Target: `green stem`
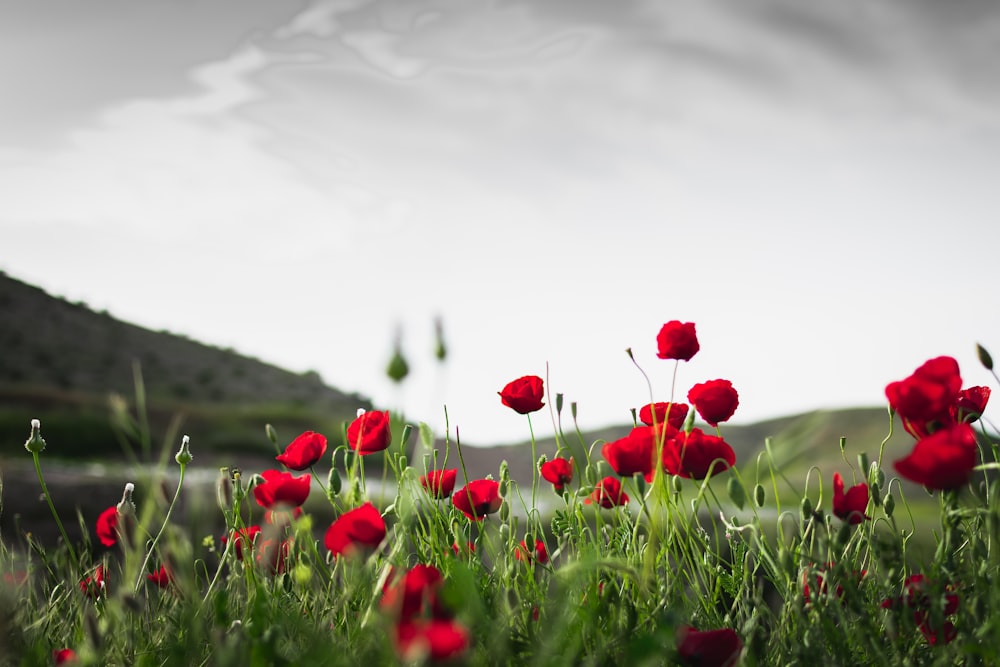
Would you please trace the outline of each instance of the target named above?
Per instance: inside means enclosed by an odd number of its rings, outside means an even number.
[[[39,457],[37,452],[32,452],[34,465],[41,488],[51,512],[69,552],[74,564],[79,566],[79,560],[54,505],[44,480],[41,470]]]
[[[142,583],[144,575],[150,559],[155,550],[164,531],[169,522],[172,512],[178,500],[183,485],[186,468],[186,465],[181,464],[178,484],[173,498],[169,506],[162,524],[149,549],[139,570],[135,585],[133,590],[137,593]]]

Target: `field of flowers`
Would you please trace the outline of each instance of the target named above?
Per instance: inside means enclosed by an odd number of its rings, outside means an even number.
[[[363,411],[346,427],[346,446],[328,449],[326,436],[308,430],[284,445],[269,431],[278,453],[272,470],[225,470],[216,491],[227,531],[198,543],[171,520],[198,443],[185,436],[175,457],[180,473],[172,503],[126,482],[121,502],[82,520],[88,538],[73,544],[49,495],[41,465],[47,444],[35,419],[25,445],[63,540],[48,550],[28,532],[0,541],[0,665],[329,665],[438,664],[473,665],[1000,665],[1000,492],[998,448],[980,419],[991,394],[988,387],[963,387],[958,362],[946,355],[929,360],[885,388],[890,417],[897,414],[914,443],[908,451],[848,452],[841,442],[843,468],[828,480],[789,480],[761,453],[753,468],[738,463],[722,429],[739,407],[738,392],[727,379],[703,380],[676,399],[678,377],[700,350],[694,324],[670,321],[656,335],[657,355],[672,371],[671,388],[661,397],[644,371],[651,397],[618,440],[585,444],[586,460],[570,457],[562,426],[563,396],[547,396],[542,377],[518,377],[499,391],[499,407],[525,415],[535,463],[531,479],[512,480],[504,463],[492,478],[469,479],[457,433],[440,451],[423,423],[394,432],[388,411]],[[940,503],[940,525],[930,537],[917,535],[899,479],[923,485]],[[531,417],[547,407],[557,427],[558,453],[550,460],[535,453]],[[302,507],[311,493],[325,496],[337,518],[319,527]],[[364,471],[369,456],[382,458],[378,497]],[[802,491],[800,504],[782,507],[778,491],[790,485]],[[911,545],[924,537],[937,545],[931,557],[917,557]],[[980,346],[979,359],[992,372],[991,356]]]

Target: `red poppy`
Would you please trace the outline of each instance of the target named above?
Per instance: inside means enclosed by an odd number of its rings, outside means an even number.
[[[944,619],[937,626],[931,613],[932,601],[927,589],[934,587],[924,574],[917,574],[909,576],[903,585],[904,595],[886,599],[882,602],[881,607],[887,609],[897,609],[904,608],[912,610],[914,622],[927,642],[931,645],[951,642],[957,635],[957,629],[950,620]],[[959,606],[959,596],[953,592],[951,586],[945,586],[943,591],[944,601],[942,616],[949,616],[957,613]]]
[[[452,495],[452,504],[470,518],[478,521],[484,519],[486,515],[497,512],[501,507],[503,500],[499,495],[499,483],[493,480],[484,479],[471,481],[464,487]]]
[[[323,455],[327,448],[327,438],[321,434],[311,431],[306,431],[297,437],[288,445],[283,453],[275,458],[287,468],[297,471],[306,470],[315,464]]]
[[[681,432],[666,442],[663,448],[663,467],[671,474],[686,478],[700,480],[709,475],[713,476],[725,471],[735,465],[735,453],[731,446],[720,437],[703,433],[702,429],[694,428],[688,433]]]
[[[608,476],[596,484],[594,490],[585,500],[586,504],[594,503],[606,509],[610,509],[617,506],[626,505],[629,501],[628,495],[622,490],[622,486],[619,480],[614,477]]]
[[[664,324],[657,336],[657,357],[661,359],[672,359],[688,361],[699,351],[700,347],[697,337],[694,323],[684,323],[674,320]]]
[[[540,540],[535,541],[534,553],[529,552],[529,549],[525,540],[521,540],[514,552],[515,559],[524,561],[530,563],[533,558],[540,564],[545,564],[549,560],[547,551],[544,542]]]
[[[95,530],[100,541],[104,546],[109,547],[114,546],[118,540],[118,514],[116,506],[111,506],[102,512],[96,521]]]
[[[665,423],[655,428],[650,426],[640,426],[633,428],[626,437],[604,444],[601,453],[617,474],[626,477],[639,473],[643,473],[647,481],[651,481],[653,476],[656,447],[658,437],[668,440],[676,433],[676,429]]]
[[[961,390],[951,411],[951,415],[955,422],[973,423],[979,419],[984,411],[991,394],[991,388],[984,386],[975,386]]]
[[[544,395],[543,380],[537,376],[525,376],[509,382],[499,393],[502,404],[521,414],[528,414],[540,410],[544,405],[543,401]]]
[[[105,593],[106,588],[105,571],[103,564],[97,566],[92,575],[88,575],[79,582],[80,589],[84,594],[96,599]]]
[[[399,619],[409,619],[415,616],[423,616],[428,611],[436,617],[446,616],[445,610],[439,604],[437,594],[444,582],[440,571],[434,565],[418,564],[400,577],[387,579],[380,605],[382,609],[395,613]]]
[[[711,426],[717,427],[719,422],[725,422],[733,416],[739,404],[738,394],[729,380],[717,379],[694,385],[689,391],[687,397],[694,406],[700,417]]]
[[[243,547],[244,541],[250,548],[254,545],[261,530],[260,526],[256,525],[252,525],[232,532],[230,536],[222,536],[221,540],[223,544],[226,544],[230,538],[234,540],[233,548],[238,560],[243,560]]]
[[[53,650],[53,658],[55,665],[59,665],[73,663],[78,660],[77,654],[72,649],[64,648]]]
[[[738,635],[731,629],[727,628],[705,631],[699,631],[687,625],[679,627],[677,634],[677,653],[685,665],[696,665],[700,667],[730,667],[736,664],[743,648],[743,644]]]
[[[464,550],[466,553],[468,555],[476,552],[475,542],[468,541],[466,547]],[[457,542],[452,545],[451,549],[455,556],[460,556],[463,550],[459,546]]]
[[[386,536],[386,525],[378,510],[369,501],[361,506],[343,514],[334,521],[326,532],[324,544],[335,555],[352,555],[356,553],[364,554],[373,551],[379,546]]]
[[[360,455],[364,456],[385,450],[391,443],[391,423],[389,411],[367,411],[359,415],[349,426],[347,430],[347,444]]]
[[[676,429],[680,429],[683,425],[689,409],[688,404],[680,403],[659,402],[651,404],[647,404],[640,408],[638,415],[640,421],[649,426],[659,425],[665,422]]]
[[[902,418],[905,427],[912,422],[915,438],[927,434],[926,425],[930,422],[947,420],[959,394],[962,382],[957,361],[953,357],[942,356],[927,361],[905,379],[891,383],[886,386],[885,392],[891,408]]]
[[[285,572],[292,542],[291,538],[282,540],[274,539],[266,539],[260,542],[256,550],[256,561],[258,565],[265,569],[272,575],[276,575]]]
[[[420,661],[421,656],[426,656],[435,661],[442,661],[456,657],[465,652],[469,645],[469,634],[467,629],[455,620],[432,619],[430,620],[404,620],[397,623],[395,636],[397,652],[404,661]]]
[[[571,483],[573,476],[573,464],[572,459],[568,460],[563,458],[555,458],[550,461],[547,461],[540,466],[540,471],[542,478],[553,484],[556,493],[562,493],[566,484]]]
[[[971,426],[965,423],[961,423],[939,431],[917,441],[908,457],[894,461],[894,466],[897,472],[906,479],[932,489],[943,490],[958,488],[967,483],[977,462],[978,447],[975,434]]]
[[[869,500],[869,488],[864,482],[853,486],[845,492],[843,479],[839,473],[834,473],[833,480],[833,511],[834,515],[852,525],[858,524],[869,518],[865,513]]]
[[[256,500],[261,507],[268,509],[298,507],[304,503],[309,494],[311,478],[308,474],[296,477],[289,473],[276,470],[265,470],[261,474],[265,481],[254,486],[253,493]]]
[[[456,483],[457,473],[457,469],[450,469],[446,470],[433,470],[424,475],[419,478],[421,485],[426,489],[430,496],[436,499],[440,499],[447,498],[452,492]]]
[[[168,570],[166,566],[163,565],[155,572],[147,574],[147,580],[157,585],[158,587],[163,589],[168,588],[173,581],[172,573]]]

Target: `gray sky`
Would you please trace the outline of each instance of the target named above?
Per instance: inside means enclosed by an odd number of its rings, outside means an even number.
[[[968,385],[990,383],[973,355],[976,341],[998,350],[996,182],[1000,171],[1000,6],[990,1],[843,0],[837,3],[725,0],[504,2],[212,0],[193,4],[111,0],[0,0],[0,79],[6,89],[0,115],[0,268],[21,279],[153,329],[165,328],[299,370],[317,369],[327,382],[441,427],[442,404],[470,444],[527,438],[525,419],[500,405],[496,392],[515,376],[549,373],[552,389],[577,402],[583,428],[629,421],[629,409],[649,399],[645,381],[623,353],[630,346],[653,382],[655,400],[669,399],[672,364],[655,359],[655,334],[668,319],[696,322],[703,350],[677,373],[677,400],[696,382],[727,377],[742,396],[734,421],[747,422],[809,409],[884,404],[883,387],[939,353],[957,357]],[[383,373],[397,325],[413,372],[402,388],[393,388]],[[451,356],[443,368],[432,360],[434,316],[442,315]],[[547,412],[533,418],[537,434],[551,431]]]

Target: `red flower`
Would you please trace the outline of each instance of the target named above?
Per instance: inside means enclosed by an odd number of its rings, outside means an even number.
[[[96,599],[105,593],[106,586],[104,565],[102,564],[97,566],[92,575],[87,576],[79,582],[80,589],[84,594]]]
[[[891,408],[900,415],[904,425],[916,438],[928,434],[927,423],[937,421],[948,421],[951,410],[958,398],[962,382],[957,361],[953,357],[943,356],[926,361],[911,375],[903,380],[890,383],[886,387],[885,392]]]
[[[909,455],[893,462],[897,472],[906,479],[932,489],[943,490],[958,488],[967,482],[977,462],[978,447],[974,431],[969,424],[961,423],[936,432],[918,441]]]
[[[118,534],[117,530],[118,524],[118,515],[116,506],[111,506],[102,512],[98,517],[95,528],[96,533],[100,541],[104,546],[109,547],[114,546],[118,540]]]
[[[158,571],[147,574],[147,580],[157,585],[158,587],[163,589],[168,588],[173,581],[173,577],[171,572],[164,566],[162,564]]]
[[[285,571],[292,543],[292,538],[282,540],[272,539],[266,539],[262,541],[256,550],[256,560],[258,565],[265,569],[272,575],[280,574]]]
[[[456,657],[465,651],[469,644],[469,632],[459,623],[453,620],[434,619],[430,620],[404,620],[397,623],[395,637],[397,650],[401,658],[407,662],[418,661],[423,656],[429,656],[430,660],[441,661]]]
[[[394,612],[401,619],[408,619],[418,616],[423,616],[426,610],[436,617],[446,616],[445,610],[438,604],[437,594],[443,583],[443,578],[439,570],[434,565],[418,564],[401,577],[387,580],[380,605],[382,609]]]
[[[243,546],[244,542],[252,548],[261,530],[260,526],[254,525],[231,532],[230,537],[222,536],[221,540],[225,545],[229,539],[233,539],[234,543],[233,547],[238,560],[243,560]]]
[[[667,439],[671,438],[677,430],[665,423],[655,428],[650,426],[640,426],[633,428],[627,437],[604,444],[601,453],[618,475],[625,476],[631,476],[637,473],[643,473],[647,481],[651,481],[655,465],[656,439],[660,437]]]
[[[984,411],[991,394],[991,388],[984,386],[976,386],[961,390],[951,411],[951,415],[955,422],[973,423],[979,419]]]
[[[610,509],[617,506],[625,505],[629,502],[629,498],[627,494],[623,492],[621,483],[617,478],[609,476],[598,482],[593,491],[584,502],[588,504],[594,503],[606,509]]]
[[[700,667],[730,667],[736,664],[743,648],[743,644],[738,635],[731,629],[727,628],[705,631],[699,631],[689,626],[684,625],[679,628],[677,633],[678,643],[677,648],[678,654],[685,665],[696,665]]]
[[[419,478],[421,484],[433,498],[438,499],[447,498],[452,492],[456,483],[457,469],[451,469],[449,470],[433,470],[424,475]]]
[[[267,509],[274,509],[279,506],[288,508],[301,506],[309,495],[311,478],[308,474],[295,478],[291,473],[274,470],[265,470],[261,474],[265,481],[253,487],[254,496],[260,506]]]
[[[476,552],[475,542],[468,541],[465,550],[467,554],[471,554]],[[451,549],[455,556],[459,556],[462,551],[457,542],[452,545]]]
[[[378,510],[369,502],[357,508],[343,514],[332,523],[325,535],[325,547],[335,555],[350,555],[372,551],[378,547],[386,536],[386,525]]]
[[[725,471],[735,465],[735,454],[731,446],[720,437],[703,433],[701,429],[695,428],[689,433],[681,432],[666,442],[663,448],[663,465],[670,474],[692,479],[701,480],[710,474],[713,476]]]
[[[517,548],[515,549],[514,554],[516,560],[523,560],[530,563],[533,557],[538,563],[543,564],[547,563],[549,559],[544,542],[540,540],[535,540],[534,556],[530,553],[525,540],[521,540]]]
[[[571,483],[573,476],[573,464],[572,459],[568,460],[563,458],[554,458],[553,460],[547,461],[540,466],[541,477],[553,484],[555,492],[561,494],[566,484]]]
[[[886,599],[882,602],[881,607],[887,609],[907,608],[912,610],[914,621],[927,642],[932,645],[951,642],[957,636],[957,631],[952,621],[944,620],[937,628],[931,618],[932,600],[926,589],[932,584],[922,573],[909,576],[903,585],[905,595]],[[944,593],[942,616],[949,616],[957,613],[959,606],[959,599],[950,586],[944,586]]]
[[[828,564],[810,568],[808,567],[804,569],[802,575],[803,597],[806,604],[810,604],[812,592],[811,587],[815,587],[817,597],[827,594],[827,584],[830,577],[829,571],[835,567],[835,563],[826,563]],[[861,570],[860,573],[853,572],[859,586],[863,577],[867,574],[867,570]],[[843,597],[844,589],[842,585],[838,584],[835,591],[836,597],[839,599]]]
[[[852,525],[861,523],[865,520],[870,518],[865,513],[869,500],[869,488],[864,482],[853,486],[844,493],[844,481],[839,473],[834,473],[833,480],[833,511],[834,515]]]
[[[72,649],[64,648],[53,650],[53,658],[55,665],[59,665],[76,662],[78,658],[76,653]]]
[[[528,414],[539,410],[545,405],[542,401],[544,396],[543,381],[539,376],[525,376],[509,382],[499,393],[502,404],[521,414]]]
[[[648,426],[659,425],[665,422],[676,429],[680,429],[683,425],[689,409],[688,404],[680,403],[658,402],[656,403],[644,405],[639,411],[639,420]],[[654,420],[654,409],[655,411],[655,423]]]
[[[382,451],[389,447],[392,437],[390,415],[389,411],[367,411],[358,416],[349,426],[347,432],[347,444],[360,455],[364,456]]]
[[[703,420],[713,427],[717,427],[719,422],[727,421],[735,412],[739,404],[738,394],[729,380],[717,379],[694,385],[688,393],[687,397]]]
[[[321,434],[311,431],[306,431],[297,437],[288,445],[283,453],[277,456],[275,459],[291,470],[301,471],[310,468],[323,456],[327,448],[327,438]]]
[[[471,481],[464,487],[452,495],[452,504],[470,518],[478,521],[483,519],[486,515],[497,512],[502,504],[503,500],[499,495],[499,482],[484,479]]]
[[[658,348],[657,357],[661,359],[672,359],[688,361],[699,351],[700,347],[697,338],[694,323],[684,323],[674,320],[664,324],[657,336],[657,344]]]

